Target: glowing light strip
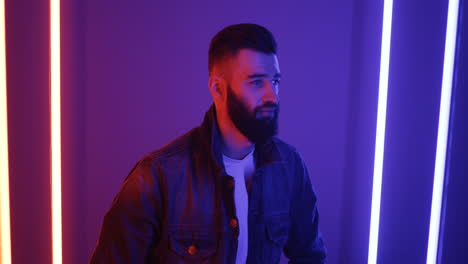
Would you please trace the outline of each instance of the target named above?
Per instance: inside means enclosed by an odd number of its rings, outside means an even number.
[[[378,104],[375,147],[374,166],[373,180],[372,199],[371,213],[370,230],[368,254],[368,264],[375,264],[377,260],[378,239],[380,212],[383,162],[385,136],[386,116],[387,98],[388,80],[390,53],[391,31],[393,0],[385,0],[384,3],[381,48],[380,68],[379,85]]]
[[[445,42],[444,61],[440,103],[439,120],[435,163],[433,189],[428,244],[426,264],[433,264],[437,263],[437,256],[439,236],[443,189],[445,172],[447,145],[448,132],[450,116],[451,94],[452,90],[453,72],[456,42],[459,2],[459,0],[449,0],[447,19],[446,38]]]
[[[50,0],[50,86],[51,142],[51,191],[52,213],[52,256],[53,264],[62,264],[62,212],[61,189],[61,110],[60,81],[61,83],[60,74],[60,0]]]
[[[9,168],[8,145],[8,135],[7,112],[7,101],[6,78],[6,49],[5,26],[5,4],[4,0],[0,0],[0,142],[2,142],[0,145],[0,264],[11,264],[11,247],[10,224],[10,212],[9,189]]]

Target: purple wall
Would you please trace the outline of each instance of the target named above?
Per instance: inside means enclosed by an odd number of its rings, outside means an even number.
[[[447,10],[447,1],[395,1],[392,28],[392,44],[389,79],[384,167],[382,186],[381,214],[378,257],[378,263],[425,263],[426,259],[434,170],[443,64]]]
[[[85,49],[84,42],[85,38],[84,15],[85,5],[79,1],[61,1],[61,17],[62,21],[61,40],[61,65],[62,87],[61,93],[62,99],[62,175],[63,251],[63,257],[64,263],[87,263],[88,253],[86,247],[86,238],[89,233],[86,229],[85,218],[88,194],[87,178],[85,177],[86,169],[86,150],[85,136],[86,120],[84,115],[87,105],[85,98],[86,93],[85,84]]]
[[[6,16],[7,79],[9,149],[11,241],[13,263],[51,263],[50,190],[49,169],[50,171],[49,158],[50,133],[49,124],[49,48],[48,23],[49,12],[48,6],[38,1],[18,0],[8,0],[5,2]]]
[[[468,260],[468,255],[467,244],[464,239],[468,236],[468,206],[466,192],[468,188],[468,179],[466,176],[468,169],[468,127],[467,119],[468,113],[468,104],[465,103],[468,96],[468,89],[467,89],[468,79],[468,3],[464,1],[460,10],[459,21],[459,34],[457,46],[457,54],[455,63],[454,86],[452,97],[451,119],[450,123],[451,129],[449,137],[447,164],[448,177],[445,182],[444,216],[441,222],[443,229],[441,233],[439,252],[439,258],[442,263],[456,263],[460,260]]]
[[[348,96],[349,106],[347,113],[347,124],[346,147],[345,153],[346,157],[343,179],[343,202],[342,207],[343,215],[341,219],[342,229],[340,248],[337,257],[339,263],[367,263],[370,219],[375,138],[375,133],[377,113],[377,104],[379,80],[381,33],[383,8],[383,1],[363,0],[353,2],[351,55],[350,76],[350,91]]]

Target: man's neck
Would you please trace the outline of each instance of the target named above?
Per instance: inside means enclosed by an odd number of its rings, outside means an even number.
[[[217,116],[217,120],[221,135],[222,141],[222,151],[224,155],[230,158],[235,159],[242,159],[250,153],[254,149],[255,145],[251,142],[238,130],[230,119],[225,115],[219,113]]]

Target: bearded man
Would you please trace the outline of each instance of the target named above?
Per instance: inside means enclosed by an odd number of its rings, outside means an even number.
[[[99,240],[91,258],[91,263],[195,263],[262,264],[279,263],[282,251],[291,263],[326,263],[326,253],[319,227],[316,195],[313,190],[306,165],[295,148],[277,138],[279,109],[279,88],[281,77],[277,54],[277,45],[272,33],[265,28],[255,24],[237,24],[223,28],[211,41],[209,49],[209,79],[208,84],[214,103],[207,112],[201,125],[145,156],[139,161],[127,177],[104,218]]]

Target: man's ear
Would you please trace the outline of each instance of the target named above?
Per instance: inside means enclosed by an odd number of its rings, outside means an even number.
[[[218,100],[222,98],[224,94],[226,86],[225,80],[221,77],[215,74],[211,74],[209,78],[208,83],[209,88],[213,98],[213,100],[217,101]]]

